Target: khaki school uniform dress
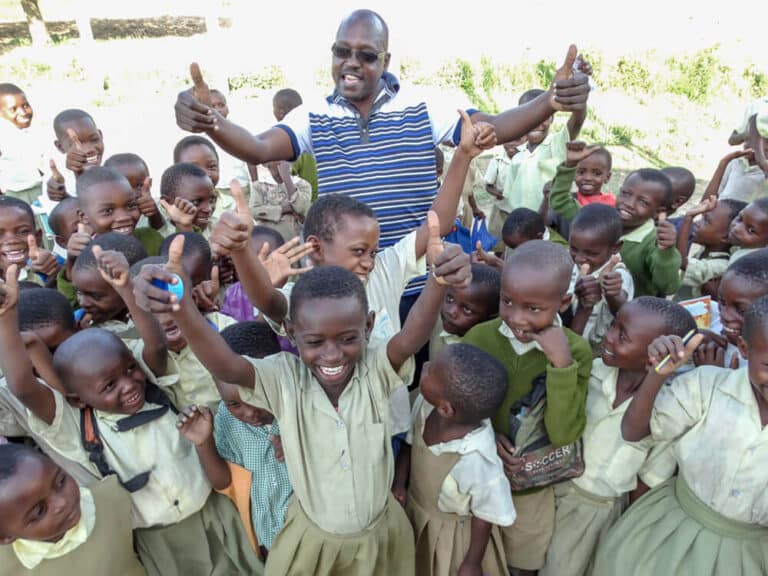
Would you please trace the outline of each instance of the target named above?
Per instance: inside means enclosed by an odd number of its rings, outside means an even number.
[[[176,415],[170,409],[160,417],[129,430],[119,431],[118,422],[126,416],[94,411],[107,463],[121,481],[126,482],[148,472],[149,476],[145,485],[131,493],[131,514],[124,519],[135,529],[136,549],[148,574],[162,576],[190,576],[237,573],[239,569],[249,574],[260,573],[261,565],[248,541],[235,509],[225,496],[213,493],[202,468],[194,446],[181,435],[176,427]],[[60,393],[53,391],[56,404],[54,420],[50,425],[28,413],[31,429],[43,437],[55,451],[101,475],[81,443],[81,411],[71,406]],[[138,413],[159,409],[159,405],[147,402]]]
[[[266,569],[268,576],[311,575],[409,576],[414,574],[414,553],[413,532],[404,511],[391,495],[394,468],[388,423],[389,397],[392,392],[408,383],[413,370],[413,360],[409,359],[396,374],[387,357],[385,344],[365,350],[335,408],[308,367],[296,356],[284,352],[260,360],[250,359],[255,369],[254,388],[239,388],[242,401],[269,410],[279,422],[289,476],[294,489],[294,498],[286,511],[284,527],[275,540],[269,554]]]
[[[420,396],[414,407],[414,423],[408,439],[412,446],[410,476],[406,509],[414,529],[416,540],[416,571],[419,576],[449,576],[457,573],[470,547],[472,518],[475,516],[493,524],[481,565],[483,574],[490,576],[504,576],[508,574],[499,525],[511,525],[516,517],[508,482],[497,454],[493,430],[489,420],[484,421],[480,427],[460,439],[428,447],[422,438],[427,415],[434,409]],[[464,467],[456,466],[463,460]]]
[[[654,446],[653,440],[649,437],[640,442],[632,443],[624,441],[621,435],[621,421],[631,401],[626,400],[614,409],[619,368],[607,367],[599,358],[593,362],[586,407],[587,422],[583,437],[583,447],[585,470],[582,476],[555,486],[555,529],[543,569],[539,572],[540,576],[580,576],[589,573],[597,545],[621,514],[626,506],[626,495],[637,487],[638,474],[647,485],[654,487],[674,474],[675,462],[662,458],[652,458],[650,466],[648,457]]]
[[[747,369],[734,370],[705,366],[679,376],[661,389],[656,399],[650,423],[653,441],[676,441],[675,450],[680,474],[645,495],[633,505],[608,534],[597,550],[594,574],[598,576],[665,574],[685,576],[750,576],[768,573],[768,429],[762,426],[757,401],[749,381]]]
[[[69,530],[59,542],[51,543],[32,541],[17,541],[12,545],[0,546],[0,576],[19,576],[28,574],[38,576],[67,576],[71,574],[92,575],[108,573],[123,576],[143,576],[147,574],[134,553],[131,524],[123,520],[130,515],[130,496],[119,484],[115,477],[110,477],[91,485],[90,489],[81,487],[81,519],[77,526]]]

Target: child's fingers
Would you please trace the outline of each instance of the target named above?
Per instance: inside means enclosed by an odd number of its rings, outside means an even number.
[[[736,352],[734,352],[731,357],[730,361],[729,362],[729,368],[734,369],[734,370],[739,368],[740,367],[740,363],[739,354]],[[724,355],[724,350],[723,353]]]
[[[578,54],[577,46],[571,44],[568,49],[567,53],[562,65],[556,72],[555,81],[565,79],[571,78],[573,74],[573,66]]]
[[[607,275],[612,272],[617,265],[621,262],[621,256],[618,254],[614,254],[609,261],[607,266],[603,270],[603,274]]]
[[[185,239],[183,235],[177,235],[172,241],[169,247],[167,266],[166,266],[168,270],[178,273],[182,272],[182,258]]]
[[[73,146],[78,150],[82,150],[82,145],[77,135],[72,128],[66,128],[66,132]]]
[[[141,196],[151,196],[150,192],[152,183],[152,179],[148,176],[144,181],[141,188],[140,193]]]
[[[427,249],[427,255],[428,261],[432,264],[434,264],[436,259],[443,251],[443,241],[440,234],[440,223],[439,218],[436,212],[430,210],[427,215],[428,236]]]
[[[64,183],[64,178],[60,171],[59,171],[55,162],[52,158],[49,161],[49,167],[51,171],[54,180],[59,183]]]
[[[581,151],[586,147],[586,143],[582,141],[571,141],[566,144],[567,151],[577,152]]]
[[[199,102],[207,106],[211,106],[212,104],[210,90],[207,84],[204,80],[199,66],[196,62],[190,63],[190,74],[194,87],[194,95]]]
[[[245,197],[239,182],[235,179],[233,179],[230,184],[230,192],[235,202],[237,214],[242,218],[251,218],[251,212],[246,198]]]
[[[259,260],[263,262],[266,261],[269,256],[270,250],[270,246],[269,242],[264,242],[261,247],[259,251],[258,256]]]
[[[28,256],[30,260],[34,262],[38,260],[40,254],[38,248],[35,236],[31,234],[27,236],[28,252]]]
[[[218,265],[213,265],[211,269],[211,279],[209,285],[209,294],[213,296],[217,295],[220,288],[220,269]]]
[[[457,109],[457,110],[459,114],[463,125],[472,126],[472,122],[470,117],[468,113],[463,109]]]

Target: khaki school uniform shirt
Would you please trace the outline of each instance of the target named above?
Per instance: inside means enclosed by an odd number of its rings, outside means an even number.
[[[638,473],[648,486],[654,486],[674,473],[674,462],[671,470],[661,471],[646,470],[647,459],[654,443],[650,436],[639,442],[627,442],[623,440],[621,430],[622,419],[631,402],[627,400],[617,407],[613,407],[616,397],[616,385],[620,369],[606,366],[601,359],[595,359],[590,376],[586,407],[587,422],[583,437],[583,450],[585,462],[585,470],[582,476],[574,479],[573,483],[583,490],[601,497],[616,498],[636,489]]]
[[[393,391],[408,384],[413,371],[413,358],[408,359],[398,373],[394,371],[387,356],[386,342],[375,347],[369,346],[356,366],[352,378],[340,396],[337,411],[308,366],[291,353],[280,353],[260,360],[247,358],[255,367],[254,389],[239,388],[241,399],[245,402],[271,411],[279,422],[286,463],[295,494],[304,512],[321,529],[334,534],[350,534],[364,530],[378,519],[386,507],[393,478],[393,460],[388,426],[389,398]]]
[[[656,399],[650,423],[653,439],[657,441],[677,441],[675,451],[680,473],[696,496],[705,504],[720,514],[737,521],[768,526],[768,435],[768,427],[763,429],[756,399],[750,383],[747,368],[733,370],[710,366],[703,366],[677,377],[668,385],[662,387]]]
[[[681,270],[681,285],[685,286],[689,286],[693,288],[692,295],[695,297],[701,296],[701,286],[707,282],[724,274],[728,267],[730,254],[726,252],[712,252],[707,257],[702,257],[704,250],[703,248],[697,252],[696,255],[688,258],[686,270]]]

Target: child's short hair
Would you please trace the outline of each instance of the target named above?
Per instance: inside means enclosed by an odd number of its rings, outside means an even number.
[[[749,204],[754,205],[758,207],[762,212],[767,213],[768,213],[768,197],[764,197],[756,199]]]
[[[758,329],[765,329],[768,318],[768,295],[754,300],[749,306],[745,314],[742,335],[748,344]]]
[[[57,139],[63,138],[65,134],[63,127],[64,124],[75,121],[82,120],[90,120],[95,126],[95,122],[92,116],[86,112],[80,109],[65,109],[56,115],[53,121],[53,127]]]
[[[20,94],[24,94],[24,91],[16,85],[12,83],[0,83],[0,96],[13,95]]]
[[[682,337],[697,328],[696,322],[688,310],[682,306],[674,302],[661,298],[650,296],[641,296],[631,301],[633,306],[637,305],[650,314],[656,314],[662,317],[664,321],[664,328],[665,334],[670,334]]]
[[[495,268],[484,264],[476,263],[472,263],[471,268],[472,277],[471,282],[471,286],[482,286],[496,297],[485,303],[490,307],[489,311],[494,315],[498,314],[499,297],[501,286],[501,273]]]
[[[541,89],[530,89],[523,93],[519,98],[518,104],[522,105],[533,100],[539,96],[545,93],[545,91]]]
[[[733,275],[744,279],[753,284],[757,284],[763,286],[768,290],[768,248],[763,248],[745,255],[729,265],[726,271],[725,275]]]
[[[18,288],[20,293],[24,291],[40,289],[44,287],[32,281],[26,280],[18,280]]]
[[[365,217],[376,219],[374,211],[366,204],[350,196],[339,194],[321,195],[311,206],[306,215],[303,228],[304,237],[314,236],[326,242],[332,241],[340,226],[342,216]]]
[[[198,135],[190,135],[181,139],[174,148],[173,153],[173,159],[174,163],[179,164],[182,153],[189,147],[200,145],[208,147],[217,159],[219,158],[218,152],[214,144],[206,138]]]
[[[135,262],[131,264],[129,270],[129,274],[131,278],[135,278],[140,272],[143,266],[148,265],[163,265],[167,263],[167,256],[153,256],[149,257],[146,257]]]
[[[364,286],[358,277],[347,269],[337,266],[320,266],[313,269],[300,276],[291,292],[289,316],[294,319],[298,310],[304,300],[321,299],[338,299],[353,297],[359,302],[363,312],[368,314],[368,301]]]
[[[723,204],[729,208],[729,220],[733,220],[748,204],[742,201],[734,199],[718,199],[718,204]]]
[[[276,230],[267,226],[259,225],[255,225],[251,232],[251,238],[262,236],[266,237],[270,239],[269,243],[271,248],[274,249],[284,244],[285,240],[281,234]]]
[[[133,236],[113,232],[109,232],[98,236],[91,240],[75,260],[73,270],[93,268],[92,269],[98,268],[98,264],[93,252],[93,246],[99,246],[105,251],[116,251],[122,253],[130,265],[142,259],[147,257],[147,253],[140,241]]]
[[[128,180],[119,172],[113,168],[102,166],[96,166],[80,174],[76,181],[76,188],[77,196],[80,201],[80,205],[82,208],[82,202],[94,186],[103,183],[117,183],[127,188],[132,189]]]
[[[189,232],[178,232],[170,235],[163,240],[159,250],[159,255],[167,259],[172,241],[179,236],[185,237],[182,257],[198,254],[202,257],[205,262],[212,262],[212,254],[210,246],[208,242],[202,234],[187,231]]]
[[[571,224],[571,230],[594,232],[607,244],[612,245],[616,244],[620,239],[623,233],[623,227],[621,219],[615,207],[603,204],[593,203],[582,207],[577,213]]]
[[[21,444],[15,443],[0,444],[0,486],[6,481],[14,476],[22,459],[30,456],[39,458],[43,456],[37,452]]]
[[[303,103],[301,96],[296,90],[290,88],[286,88],[277,91],[273,97],[273,105],[276,104],[284,108],[287,112],[297,107]]]
[[[542,237],[545,231],[545,224],[540,214],[532,209],[522,207],[514,209],[510,212],[504,222],[502,229],[502,237],[507,238],[513,236],[519,236],[530,240]]]
[[[465,422],[478,422],[494,415],[505,398],[508,387],[508,378],[506,370],[500,362],[488,353],[472,345],[460,343],[446,346],[441,353],[446,355],[446,374],[448,381],[444,389],[445,397],[456,409],[460,419]]]
[[[129,166],[139,164],[144,167],[145,171],[150,172],[146,163],[139,155],[132,153],[119,153],[111,156],[102,164],[105,167],[116,169],[121,166]]]
[[[4,195],[0,195],[0,209],[7,208],[15,208],[24,212],[29,218],[33,226],[36,228],[34,213],[30,205],[23,200],[10,196]]]
[[[48,223],[55,236],[65,236],[67,231],[63,229],[64,224],[63,219],[68,210],[76,210],[78,206],[78,202],[76,197],[68,196],[59,201],[50,213],[48,217]]]
[[[221,331],[221,336],[236,354],[253,358],[263,358],[280,352],[281,348],[276,334],[265,322],[252,321],[240,322],[229,326]]]
[[[120,338],[112,332],[99,328],[88,328],[74,334],[59,345],[53,355],[53,367],[67,392],[74,392],[73,382],[76,371],[77,362],[84,349],[90,352],[111,350],[121,353],[126,352],[130,354],[126,346]]]
[[[612,168],[612,155],[608,149],[601,145],[589,155],[600,156],[606,161],[607,168],[609,172]]]
[[[695,191],[696,183],[695,175],[688,169],[684,167],[674,166],[662,168],[661,172],[668,176],[669,179],[680,183],[682,188],[684,188],[687,196],[690,197],[693,193]]]
[[[28,331],[50,326],[60,326],[68,330],[74,330],[75,326],[71,305],[65,296],[56,290],[40,287],[36,289],[24,290],[19,293],[18,306],[19,331]]]
[[[649,168],[643,168],[634,171],[627,175],[626,180],[635,175],[642,180],[659,184],[664,190],[664,195],[662,199],[661,205],[667,206],[671,205],[673,192],[671,180],[669,178],[666,174],[660,170]]]
[[[185,177],[202,178],[207,178],[208,176],[204,170],[195,164],[189,163],[176,163],[165,170],[162,175],[160,188],[162,197],[168,199],[175,199]]]
[[[532,240],[523,244],[512,253],[505,263],[503,273],[507,274],[509,270],[516,273],[523,268],[533,268],[555,272],[561,285],[562,293],[566,293],[570,284],[573,267],[573,261],[567,249],[563,246],[552,242],[541,240]]]

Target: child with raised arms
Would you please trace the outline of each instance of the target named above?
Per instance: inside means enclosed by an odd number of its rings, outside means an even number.
[[[412,427],[398,457],[393,493],[406,509],[413,525],[416,539],[416,574],[427,576],[473,575],[508,576],[499,526],[510,526],[516,518],[509,485],[496,450],[495,437],[490,420],[504,399],[507,387],[505,369],[496,359],[476,347],[465,344],[453,344],[445,347],[425,365],[420,378],[420,394],[414,405]]]
[[[413,356],[427,341],[447,285],[469,283],[469,259],[457,245],[441,245],[438,222],[431,221],[430,251],[433,274],[401,330],[386,341],[368,345],[374,321],[362,282],[351,271],[335,266],[318,267],[301,276],[293,289],[286,329],[298,346],[300,358],[284,352],[258,361],[237,356],[197,311],[187,289],[180,300],[150,283],[154,279],[175,283],[177,275],[185,276],[173,254],[167,267],[144,267],[134,290],[145,309],[172,313],[193,350],[219,383],[236,386],[241,401],[270,411],[280,424],[286,462],[296,495],[286,514],[286,524],[274,542],[267,561],[266,574],[334,574],[341,570],[353,575],[414,575],[413,535],[405,515],[390,493],[394,473],[388,424],[389,394],[409,383]],[[202,459],[215,458],[210,443],[198,447]]]
[[[115,476],[131,496],[130,520],[136,540],[136,549],[148,575],[182,574],[199,575],[238,573],[255,573],[260,565],[248,542],[236,512],[226,497],[212,493],[192,445],[179,435],[169,401],[153,383],[166,376],[166,354],[162,342],[146,342],[138,361],[114,334],[100,329],[87,329],[72,336],[59,346],[53,356],[54,390],[36,379],[17,327],[15,276],[11,276],[5,287],[5,297],[0,316],[0,362],[5,369],[8,386],[26,407],[32,429],[44,437],[57,452],[86,466],[100,477]],[[131,289],[127,266],[114,251],[97,254],[100,272],[122,288]]]
[[[650,436],[654,442],[674,442],[674,453],[679,469],[678,475],[657,487],[635,503],[611,530],[598,548],[594,572],[596,576],[624,574],[629,576],[662,573],[686,575],[743,576],[768,573],[768,474],[764,469],[768,448],[765,438],[768,421],[768,384],[765,368],[768,357],[768,300],[764,297],[752,302],[747,311],[740,346],[749,363],[749,367],[736,370],[706,366],[679,375],[666,386],[666,381],[692,356],[703,337],[697,334],[686,343],[675,334],[660,336],[647,348],[650,364],[644,379],[622,418],[622,435],[627,442],[639,442]]]
[[[598,544],[626,507],[626,497],[641,481],[652,487],[668,479],[674,472],[674,464],[667,468],[665,459],[655,464],[648,460],[655,443],[650,438],[634,443],[623,441],[621,430],[622,418],[646,374],[648,345],[663,334],[674,334],[681,338],[697,327],[690,314],[677,304],[656,297],[640,297],[623,305],[604,338],[602,356],[594,361],[587,396],[587,422],[583,437],[585,469],[581,476],[555,486],[555,529],[541,576],[581,576],[589,573]]]
[[[50,459],[36,451],[16,444],[0,445],[0,576],[20,576],[24,575],[49,576],[74,573],[93,574],[103,573],[107,566],[110,573],[126,576],[144,576],[146,573],[134,552],[131,525],[123,520],[130,514],[130,497],[113,476],[86,487],[79,486],[74,478]]]

